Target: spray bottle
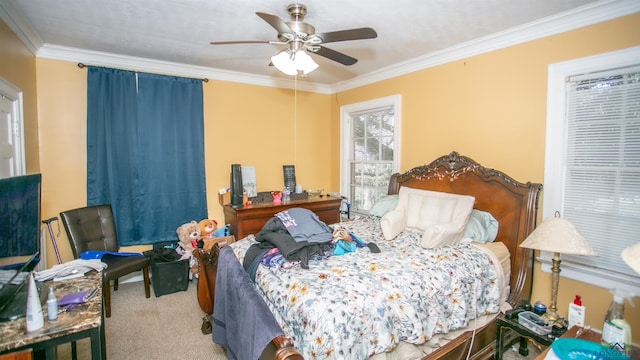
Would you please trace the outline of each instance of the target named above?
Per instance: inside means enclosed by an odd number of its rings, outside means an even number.
[[[624,302],[625,298],[628,298],[633,307],[632,296],[634,295],[627,291],[620,289],[614,289],[616,290],[611,292],[614,294],[613,301],[610,305],[604,320],[602,335],[602,343],[607,346],[618,346],[624,348],[631,344],[631,328],[628,322],[624,318]]]

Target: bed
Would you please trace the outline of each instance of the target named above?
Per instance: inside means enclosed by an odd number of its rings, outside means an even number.
[[[409,358],[454,359],[462,358],[483,359],[493,358],[496,333],[495,318],[499,312],[531,296],[533,252],[518,246],[535,227],[540,184],[519,182],[500,171],[484,167],[468,157],[453,152],[430,163],[390,177],[388,195],[407,193],[406,188],[473,196],[473,210],[491,214],[497,222],[497,234],[494,242],[482,245],[465,241],[429,249],[414,246],[420,235],[406,230],[392,240],[384,240],[380,230],[381,218],[369,216],[335,225],[379,246],[380,253],[373,253],[367,246],[348,254],[312,261],[308,269],[297,267],[284,269],[260,265],[255,274],[252,296],[262,298],[268,309],[259,313],[280,324],[284,334],[272,338],[276,359],[324,358],[329,359],[404,359]],[[255,241],[254,235],[250,236],[228,246],[240,260]],[[223,306],[218,307],[218,297],[224,297],[219,280],[219,289],[213,283],[210,290],[215,300],[214,318],[219,315]],[[433,284],[418,283],[404,276],[415,271],[432,280]],[[211,266],[220,274],[215,257],[222,250],[214,246]],[[389,283],[391,293],[377,292]],[[348,281],[354,281],[340,290],[337,285]],[[389,261],[406,261],[402,267]],[[278,281],[286,284],[279,287]]]

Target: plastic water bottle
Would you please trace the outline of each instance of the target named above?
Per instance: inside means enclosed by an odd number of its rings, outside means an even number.
[[[57,320],[58,316],[58,302],[53,287],[50,287],[49,289],[47,301],[47,312],[48,320],[51,321]]]

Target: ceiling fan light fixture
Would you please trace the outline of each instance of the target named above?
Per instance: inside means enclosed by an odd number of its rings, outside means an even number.
[[[304,75],[309,74],[320,66],[303,50],[297,50],[292,57],[290,50],[285,50],[274,56],[271,57],[271,61],[276,68],[287,75],[297,75],[298,71],[302,71]]]
[[[305,52],[307,51],[302,50],[298,50],[295,55],[294,59],[295,67],[299,70],[303,71],[304,76],[305,75],[310,73],[320,66],[312,59],[310,55]]]
[[[296,66],[289,53],[287,50],[285,50],[276,55],[271,57],[271,61],[276,68],[282,72],[288,75],[297,75],[297,71]]]

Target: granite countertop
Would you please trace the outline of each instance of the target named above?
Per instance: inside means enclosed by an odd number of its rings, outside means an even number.
[[[43,307],[44,325],[41,329],[26,333],[26,321],[24,317],[13,321],[0,322],[0,353],[56,338],[94,328],[100,327],[102,322],[102,295],[101,291],[102,273],[91,271],[83,277],[59,281],[48,281],[44,283],[49,287],[54,287],[57,299],[67,294],[97,288],[97,294],[92,299],[85,303],[77,305],[65,312],[59,313],[58,319],[50,322],[47,318],[47,310],[45,303]]]

